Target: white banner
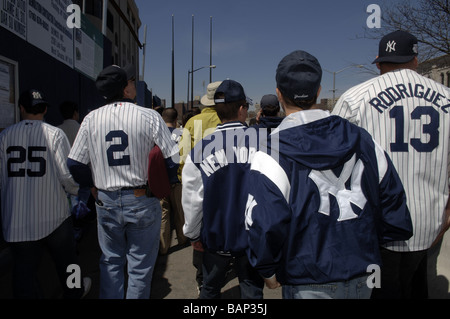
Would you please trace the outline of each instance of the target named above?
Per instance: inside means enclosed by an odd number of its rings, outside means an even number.
[[[67,8],[73,2],[68,0],[52,0],[48,1],[28,0],[28,10],[27,41],[60,61],[73,68],[74,64],[73,53],[73,39],[74,33],[73,29],[68,28],[66,23],[68,15]]]

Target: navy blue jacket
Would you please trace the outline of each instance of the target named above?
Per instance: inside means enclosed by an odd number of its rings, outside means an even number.
[[[183,188],[182,199],[183,209],[185,213],[185,221],[184,232],[187,237],[194,241],[200,239],[204,247],[210,251],[226,253],[237,256],[244,255],[248,245],[247,234],[245,228],[245,212],[248,190],[247,178],[250,171],[250,163],[258,148],[258,138],[255,130],[247,127],[239,122],[230,122],[218,126],[215,132],[197,143],[186,160],[182,173]]]
[[[380,245],[389,241],[409,239],[412,235],[412,225],[403,187],[397,173],[388,156],[366,131],[341,118],[320,110],[293,113],[273,132],[270,146],[271,156],[259,151],[255,156],[251,166],[249,197],[247,203],[246,218],[249,240],[248,256],[252,265],[267,279],[276,274],[279,283],[287,285],[319,284],[346,280],[367,274],[368,265],[381,264]]]

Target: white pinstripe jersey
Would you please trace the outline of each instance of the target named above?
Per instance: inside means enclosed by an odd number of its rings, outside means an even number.
[[[178,147],[171,138],[171,134],[159,113],[153,110],[138,106],[132,103],[124,102],[116,102],[102,107],[88,114],[83,121],[69,156],[72,159],[86,165],[91,164],[95,186],[100,190],[113,191],[126,187],[135,187],[147,184],[148,164],[148,155],[156,143],[160,148],[165,159],[179,153]]]
[[[41,121],[30,121],[26,120],[10,127],[0,134],[0,178],[2,223],[4,238],[7,242],[15,242],[36,241],[48,236],[70,216],[70,211],[66,191],[75,196],[78,191],[78,186],[71,176],[67,167],[67,159],[70,149],[69,141],[63,131]]]
[[[412,70],[404,69],[390,72],[365,82],[347,91],[338,101],[332,113],[341,116],[366,129],[373,137],[389,154],[398,172],[404,186],[407,196],[407,202],[412,218],[414,230],[414,235],[407,243],[397,242],[390,244],[387,248],[396,251],[417,251],[429,248],[438,234],[443,219],[443,215],[448,198],[450,158],[449,154],[450,124],[450,89],[430,79],[424,77]]]

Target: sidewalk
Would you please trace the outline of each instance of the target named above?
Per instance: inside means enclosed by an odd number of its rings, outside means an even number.
[[[195,278],[195,269],[192,264],[192,250],[191,246],[180,247],[176,246],[176,241],[173,237],[173,245],[166,256],[159,256],[156,263],[153,279],[151,299],[198,299]],[[83,237],[78,246],[81,268],[84,274],[92,278],[92,289],[85,299],[98,299],[99,285],[99,271],[98,262],[100,255],[100,250],[97,243],[96,222],[94,221],[87,227]],[[430,299],[450,299],[449,281],[450,277],[450,236],[448,232],[442,243],[440,251],[436,249],[430,253],[429,264],[433,263],[432,259],[437,257],[437,269],[429,269],[429,283]],[[52,263],[46,255],[43,261],[39,274],[45,298],[56,299],[60,297],[61,293]],[[11,275],[12,261],[8,249],[3,249],[0,253],[0,299],[11,299]],[[238,278],[232,278],[222,290],[222,299],[239,299]],[[265,299],[281,299],[281,288],[274,290],[265,289],[264,294]]]

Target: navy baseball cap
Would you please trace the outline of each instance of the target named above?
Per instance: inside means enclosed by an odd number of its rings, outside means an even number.
[[[304,51],[299,50],[293,52],[282,59],[277,69],[276,76],[277,87],[281,92],[284,95],[294,101],[305,101],[312,100],[318,93],[321,83],[323,72],[319,61],[312,55]]]
[[[276,108],[280,108],[279,100],[278,99],[276,95],[272,94],[267,94],[269,95],[264,95],[261,100],[260,106],[263,110],[267,107],[271,106]]]
[[[239,101],[243,100],[247,100],[244,90],[241,84],[235,81],[231,80],[225,80],[217,89],[214,95],[214,100],[215,104],[226,103],[230,103]],[[223,97],[219,96],[223,93]]]
[[[110,99],[120,95],[124,88],[128,85],[128,80],[135,80],[135,70],[132,65],[128,65],[123,68],[116,65],[111,65],[102,70],[98,76],[96,80],[96,86],[98,90],[106,99]]]
[[[38,90],[34,89],[32,89],[24,92],[20,95],[19,100],[19,105],[21,105],[26,108],[30,108],[34,107],[38,105],[44,104],[48,106],[49,106],[48,102],[46,101],[42,92]]]
[[[408,32],[404,31],[398,30],[387,35],[382,38],[379,45],[379,51],[378,58],[372,64],[383,62],[398,63],[400,64],[410,62],[414,57],[418,56],[418,42],[417,38]]]

